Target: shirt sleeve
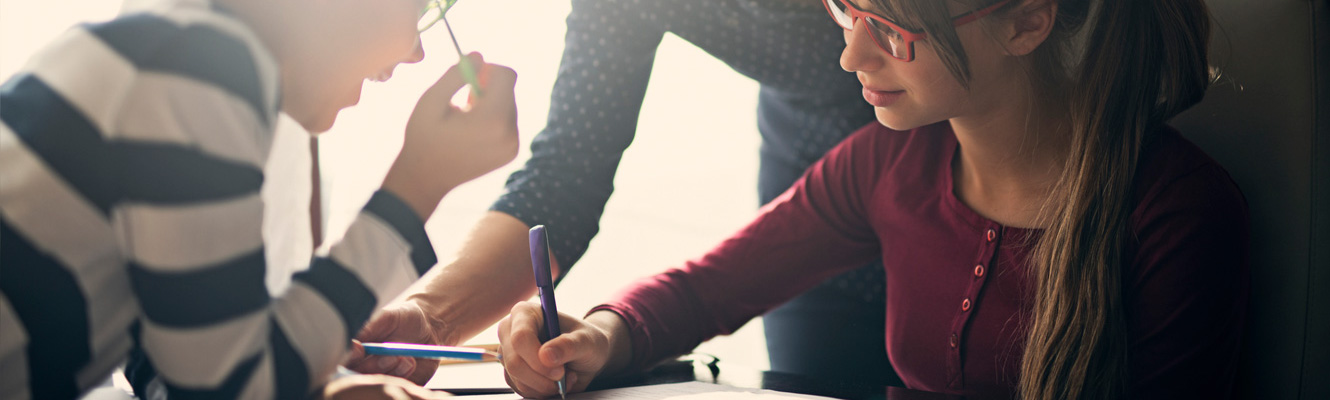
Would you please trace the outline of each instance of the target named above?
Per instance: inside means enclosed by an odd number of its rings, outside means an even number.
[[[662,359],[684,353],[711,337],[733,332],[748,321],[832,276],[864,264],[880,256],[880,245],[868,220],[871,189],[880,171],[874,156],[874,130],[865,129],[854,135],[812,166],[793,187],[762,208],[756,219],[702,257],[688,262],[684,266],[640,281],[624,289],[613,302],[596,307],[593,311],[607,310],[620,314],[631,331],[633,354],[630,368],[643,369]]]
[[[106,204],[127,265],[128,282],[142,312],[137,331],[138,343],[164,382],[171,398],[304,398],[334,370],[353,336],[373,313],[437,262],[420,218],[396,196],[383,190],[374,194],[327,257],[314,257],[306,271],[296,274],[286,292],[270,296],[265,283],[266,260],[262,229],[264,206],[259,193],[274,115],[264,115],[262,105],[246,101],[237,87],[254,80],[211,79],[204,68],[189,63],[166,73],[147,67],[135,77],[104,148],[95,152],[111,155],[105,167],[115,171],[105,189],[116,194]],[[157,55],[195,60],[188,44],[200,42],[186,37],[178,43],[161,43]],[[193,28],[198,34],[219,42],[227,36]],[[239,62],[224,69],[235,74],[253,62]]]
[[[1215,164],[1206,164],[1150,191],[1132,221],[1137,228],[1135,269],[1125,281],[1127,315],[1132,398],[1147,399],[1199,398],[1228,398],[1234,387],[1248,296],[1249,229],[1247,207],[1242,195],[1226,173]]]
[[[532,140],[532,155],[523,168],[509,176],[505,192],[490,209],[509,214],[529,225],[544,224],[549,230],[551,248],[560,265],[567,269],[580,258],[599,229],[599,219],[613,190],[613,179],[622,154],[633,139],[643,98],[650,76],[656,49],[665,32],[655,23],[656,8],[675,7],[674,2],[643,2],[574,0],[567,21],[565,47],[555,83],[546,127]]]
[[[269,297],[264,282],[264,247],[245,249],[232,253],[192,252],[197,258],[178,252],[174,260],[168,253],[178,249],[200,249],[219,241],[243,242],[225,236],[241,230],[258,234],[254,213],[262,213],[261,206],[253,199],[223,200],[165,210],[156,207],[134,206],[118,210],[127,222],[121,226],[127,243],[136,243],[129,268],[132,287],[145,316],[141,323],[141,346],[167,386],[171,397],[189,398],[212,393],[234,394],[247,398],[300,398],[335,368],[351,338],[372,314],[436,262],[420,221],[397,197],[382,191],[375,194],[356,219],[343,241],[333,247],[330,256],[314,258],[308,270],[296,274],[289,289],[276,297]]]

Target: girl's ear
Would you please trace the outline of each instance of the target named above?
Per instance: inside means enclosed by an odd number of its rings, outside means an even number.
[[[1019,3],[1015,8],[1008,12],[1005,19],[1007,32],[1004,45],[1008,55],[1017,56],[1029,55],[1047,39],[1055,24],[1057,12],[1057,0],[1015,0]]]

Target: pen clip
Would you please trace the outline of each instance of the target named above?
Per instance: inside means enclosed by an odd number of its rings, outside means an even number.
[[[548,244],[548,238],[546,228],[542,225],[535,225],[529,232],[529,239],[534,275],[543,314],[546,331],[542,338],[542,343],[559,336],[561,333],[552,277]]]

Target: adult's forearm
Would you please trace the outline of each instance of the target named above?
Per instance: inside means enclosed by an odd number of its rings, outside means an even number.
[[[432,270],[424,278],[427,282],[424,291],[410,295],[409,300],[419,302],[432,319],[440,323],[445,344],[454,345],[464,342],[492,325],[506,315],[515,303],[529,299],[535,294],[528,240],[528,226],[513,216],[501,212],[489,211],[474,227],[454,262],[446,266]],[[562,271],[552,257],[552,271],[557,277]]]

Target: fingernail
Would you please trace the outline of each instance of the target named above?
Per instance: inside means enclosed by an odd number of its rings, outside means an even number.
[[[562,361],[562,351],[556,348],[549,348],[548,353],[554,362],[558,363]]]
[[[404,376],[410,372],[410,367],[409,363],[401,363],[394,372],[393,375],[400,376]]]
[[[551,371],[547,376],[550,380],[558,380],[562,378],[564,374],[563,368],[557,368]]]
[[[391,370],[397,365],[397,360],[393,357],[382,357],[377,363],[378,368],[383,371]]]

